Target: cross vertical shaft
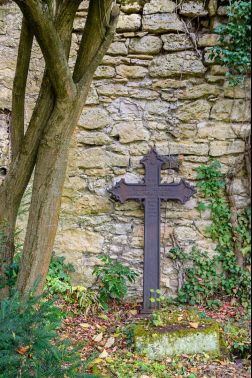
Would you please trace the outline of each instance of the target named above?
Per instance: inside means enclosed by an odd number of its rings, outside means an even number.
[[[160,208],[161,200],[175,200],[184,203],[190,199],[197,191],[182,179],[179,183],[165,184],[161,184],[161,168],[164,162],[163,158],[159,156],[153,148],[149,154],[144,157],[141,162],[145,168],[145,179],[144,183],[138,184],[127,184],[123,179],[110,191],[114,198],[122,203],[128,200],[136,200],[143,201],[145,209],[144,250],[144,278],[143,301],[143,308],[142,313],[150,313],[152,309],[158,307],[157,303],[152,304],[150,300],[151,296],[151,290],[160,290]]]

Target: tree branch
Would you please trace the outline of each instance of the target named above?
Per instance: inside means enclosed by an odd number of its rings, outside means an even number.
[[[25,94],[30,61],[31,56],[31,52],[33,41],[34,36],[32,32],[29,28],[27,21],[24,16],[22,24],[20,39],[17,62],[12,95],[12,108],[11,131],[11,140],[12,160],[14,160],[18,154],[20,150],[22,143],[24,135],[24,123],[25,101]]]
[[[95,71],[100,62],[107,50],[113,38],[115,32],[120,10],[118,5],[112,5],[113,0],[90,0],[89,10],[80,46],[73,76],[75,84],[85,80],[84,75],[89,72]]]
[[[43,4],[38,0],[14,0],[17,4],[28,21],[34,33],[42,51],[46,64],[49,76],[56,95],[59,99],[72,98],[76,95],[76,87],[73,81],[71,72],[69,68],[67,60],[61,40],[58,33],[57,33],[51,13],[48,8],[47,4]]]

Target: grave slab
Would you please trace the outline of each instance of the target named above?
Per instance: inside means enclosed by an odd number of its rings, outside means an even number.
[[[151,359],[157,360],[161,358],[173,356],[201,354],[206,353],[212,356],[216,357],[220,355],[224,352],[224,345],[219,324],[212,320],[202,320],[196,323],[188,321],[179,323],[177,322],[165,324],[159,327],[155,327],[145,320],[135,326],[133,331],[134,335],[135,348],[136,352]]]

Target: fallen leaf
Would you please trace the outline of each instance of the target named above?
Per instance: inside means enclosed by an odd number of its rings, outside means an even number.
[[[30,347],[31,346],[24,346],[19,348],[15,351],[19,354],[22,355],[24,355],[29,351]]]
[[[130,313],[131,315],[136,316],[138,313],[138,311],[136,310],[131,310]]]
[[[80,325],[82,328],[87,329],[91,327],[91,325],[87,323],[81,323]]]
[[[105,348],[111,348],[114,344],[115,342],[115,338],[114,337],[110,337],[107,341],[105,345]]]
[[[98,343],[102,341],[103,337],[103,333],[101,333],[93,337],[93,341],[97,342]]]
[[[197,329],[199,328],[199,323],[193,322],[189,323],[189,324],[192,328]]]
[[[100,359],[106,359],[109,355],[107,351],[105,349],[99,356]]]

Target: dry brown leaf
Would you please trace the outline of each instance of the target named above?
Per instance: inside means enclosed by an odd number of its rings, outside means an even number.
[[[191,328],[198,329],[199,327],[199,323],[195,322],[190,322],[189,324]]]
[[[30,346],[25,346],[18,348],[16,351],[17,353],[21,355],[25,355],[30,349]]]
[[[103,333],[101,333],[93,337],[93,341],[97,342],[98,343],[102,341],[103,337]]]

